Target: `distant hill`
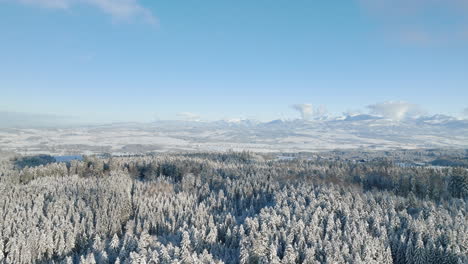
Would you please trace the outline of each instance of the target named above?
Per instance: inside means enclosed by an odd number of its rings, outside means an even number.
[[[0,149],[8,151],[32,153],[48,153],[56,155],[73,155],[77,153],[113,153],[130,154],[152,152],[183,151],[201,151],[248,150],[263,152],[290,151],[321,151],[339,149],[358,149],[381,150],[404,149],[453,148],[463,149],[468,147],[468,121],[440,115],[396,121],[372,115],[352,115],[340,119],[316,120],[286,120],[280,119],[267,122],[245,119],[224,120],[211,122],[205,121],[183,121],[171,120],[148,123],[115,123],[89,126],[61,127],[11,128],[0,128]]]

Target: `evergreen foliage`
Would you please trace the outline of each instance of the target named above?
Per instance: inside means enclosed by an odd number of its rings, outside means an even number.
[[[87,157],[82,161],[50,164],[18,170],[8,161],[0,161],[0,263],[229,263],[450,263],[468,263],[468,208],[466,192],[466,169],[409,168],[396,166],[391,162],[355,163],[336,160],[264,160],[260,155],[245,153],[167,154],[137,157]]]

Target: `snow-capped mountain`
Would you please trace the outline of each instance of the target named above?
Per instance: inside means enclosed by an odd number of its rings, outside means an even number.
[[[356,121],[373,120],[381,119],[383,118],[378,116],[366,114],[358,114],[356,115],[348,115],[342,120],[347,121]]]

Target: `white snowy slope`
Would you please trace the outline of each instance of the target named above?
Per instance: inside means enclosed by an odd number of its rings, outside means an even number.
[[[109,153],[130,154],[152,152],[183,151],[204,151],[249,150],[261,152],[286,151],[319,151],[337,149],[351,149],[362,148],[380,150],[384,149],[445,148],[468,148],[468,120],[460,120],[447,116],[439,115],[401,121],[394,121],[370,115],[355,115],[327,120],[306,121],[302,120],[276,120],[269,122],[260,122],[252,120],[229,120],[210,122],[180,121],[160,121],[152,123],[121,123],[104,125],[63,128],[0,128],[0,150],[32,154],[37,153],[64,154],[89,153]]]

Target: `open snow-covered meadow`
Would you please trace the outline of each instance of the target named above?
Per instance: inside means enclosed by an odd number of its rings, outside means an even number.
[[[81,153],[94,154],[98,153],[133,154],[152,152],[197,151],[249,150],[259,152],[271,152],[320,151],[338,149],[362,149],[379,150],[429,148],[468,148],[468,120],[446,120],[435,122],[436,117],[429,120],[414,119],[397,122],[386,119],[371,118],[360,120],[324,120],[308,121],[300,120],[261,122],[246,120],[234,122],[221,121],[213,122],[163,121],[151,123],[122,123],[94,126],[51,128],[30,128],[0,129],[0,149],[25,154],[44,153],[61,155]]]

